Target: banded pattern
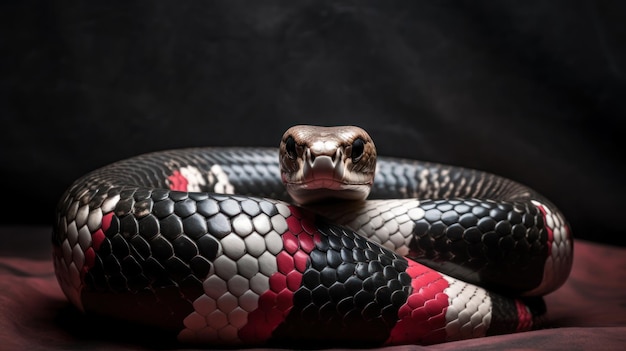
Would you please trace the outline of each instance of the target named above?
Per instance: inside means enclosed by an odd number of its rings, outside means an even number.
[[[477,171],[382,158],[373,196],[394,198],[320,207],[301,208],[290,204],[279,179],[275,149],[200,148],[167,151],[138,156],[101,168],[77,180],[60,200],[52,241],[55,268],[59,283],[69,300],[82,311],[129,320],[173,332],[182,343],[220,345],[293,345],[300,343],[361,345],[365,346],[416,343],[425,344],[535,329],[545,309],[541,297],[518,299],[504,296],[513,293],[541,295],[560,287],[570,270],[572,245],[571,235],[563,216],[546,200],[516,183]],[[471,283],[486,283],[484,288]]]

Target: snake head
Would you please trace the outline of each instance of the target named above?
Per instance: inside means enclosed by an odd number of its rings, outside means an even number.
[[[295,201],[301,204],[310,203],[328,198],[338,198],[356,200],[365,199],[369,194],[373,181],[376,168],[376,148],[369,134],[361,128],[354,126],[346,126],[328,127],[305,125],[298,125],[290,128],[284,133],[280,143],[279,152],[279,160],[282,180],[288,192]]]

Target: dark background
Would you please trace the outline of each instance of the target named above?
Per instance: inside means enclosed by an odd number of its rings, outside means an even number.
[[[0,6],[0,164],[3,225],[51,225],[56,201],[73,180],[90,170],[136,154],[168,148],[211,145],[247,145],[276,146],[283,131],[293,124],[357,124],[369,130],[382,154],[456,164],[490,171],[523,182],[547,196],[563,210],[577,238],[626,246],[624,170],[624,118],[626,111],[626,2],[619,0],[495,1],[324,1],[70,2],[66,1],[3,1]]]

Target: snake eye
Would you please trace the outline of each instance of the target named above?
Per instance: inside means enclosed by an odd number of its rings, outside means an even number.
[[[358,138],[353,141],[351,149],[351,153],[350,157],[351,157],[353,163],[357,163],[361,158],[363,155],[365,142],[360,138]]]
[[[289,136],[285,141],[285,145],[287,153],[290,159],[296,159],[297,157],[296,143],[293,137]]]

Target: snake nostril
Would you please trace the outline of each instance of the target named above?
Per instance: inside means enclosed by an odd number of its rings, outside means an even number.
[[[332,156],[331,154],[331,158],[334,164],[335,162],[336,164],[337,160],[342,160],[342,155],[343,153],[341,149],[342,148],[337,148],[335,153]]]
[[[311,152],[311,149],[309,148],[307,148],[305,152],[305,158],[312,164],[315,160],[316,158],[315,153]]]

